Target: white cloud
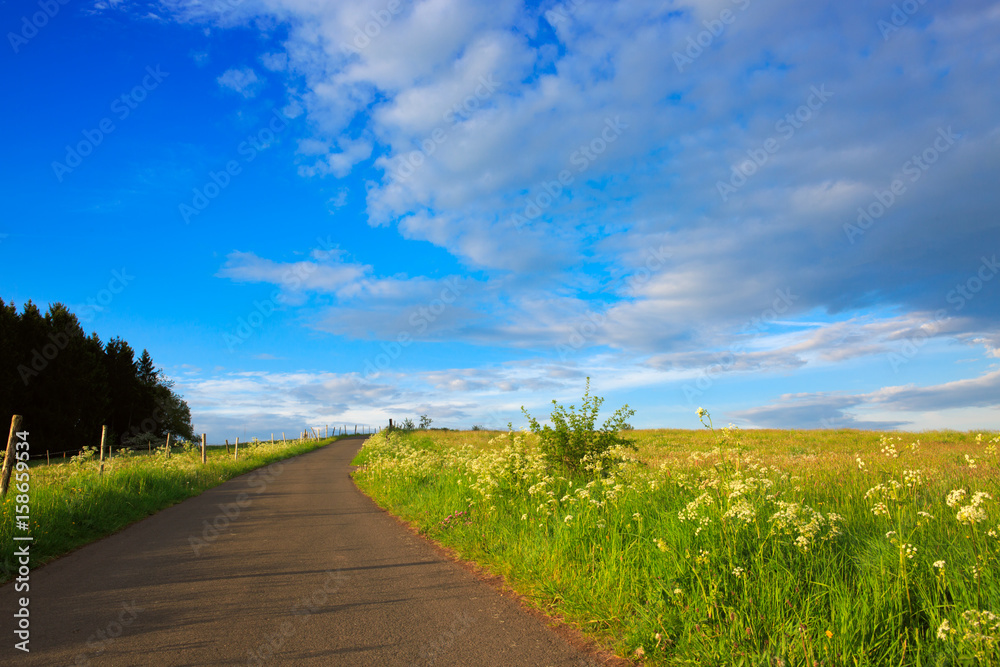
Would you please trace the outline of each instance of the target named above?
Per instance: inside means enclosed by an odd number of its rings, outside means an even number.
[[[736,418],[748,421],[751,425],[767,427],[884,429],[905,426],[921,428],[920,424],[927,412],[944,413],[945,418],[951,413],[967,413],[986,423],[995,422],[997,412],[1000,408],[1000,371],[992,371],[978,377],[925,386],[887,386],[873,392],[858,394],[823,392],[783,395],[777,402],[770,405],[733,413]],[[888,421],[869,421],[858,417],[857,413],[877,413],[896,418]],[[955,423],[971,425],[969,421],[956,419]],[[936,428],[945,427],[946,423],[937,423]]]
[[[254,70],[248,67],[232,68],[226,71],[217,78],[218,83],[224,88],[230,89],[248,99],[256,96],[259,91],[263,88],[264,82],[258,78]]]
[[[352,168],[358,163],[368,159],[371,155],[373,147],[372,143],[362,140],[341,139],[338,143],[341,150],[328,152],[323,159],[309,166],[300,167],[300,173],[307,176],[332,174],[338,178],[342,178],[351,172]],[[303,142],[304,145],[300,145],[300,152],[311,154],[326,152],[325,148],[321,149],[317,142]]]
[[[288,55],[285,53],[265,53],[261,55],[260,60],[263,66],[270,71],[279,72],[287,70],[288,66]]]
[[[342,188],[337,191],[335,195],[327,200],[327,205],[331,214],[334,214],[338,208],[339,209],[345,206],[349,197],[349,190],[346,188]]]
[[[239,282],[264,283],[273,284],[291,293],[312,292],[335,293],[354,290],[356,286],[371,270],[370,266],[342,261],[344,252],[337,250],[331,250],[326,253],[330,261],[323,263],[304,261],[289,263],[281,263],[259,257],[253,253],[235,251],[229,254],[225,263],[217,275]]]
[[[557,43],[551,43],[543,14],[511,1],[418,0],[385,19],[382,0],[319,4],[302,0],[251,0],[214,17],[204,5],[176,5],[183,19],[249,25],[263,15],[289,26],[283,54],[271,49],[260,61],[300,94],[312,133],[299,143],[300,172],[307,177],[371,175],[364,201],[369,224],[394,226],[405,240],[430,241],[476,274],[462,300],[425,329],[428,339],[473,342],[486,346],[619,352],[624,377],[688,377],[728,352],[730,371],[789,372],[889,354],[910,339],[957,339],[997,355],[996,280],[958,302],[953,290],[978,276],[982,253],[996,247],[997,188],[1000,87],[982,85],[1000,70],[996,4],[982,0],[920,9],[922,14],[885,40],[876,26],[889,9],[831,3],[732,3],[727,0],[583,2],[552,23]],[[373,275],[372,268],[335,259],[291,265],[236,253],[220,274],[234,279],[269,281],[291,291],[284,270],[316,266],[299,290],[333,293],[341,302],[310,314],[313,325],[343,336],[391,339],[410,328],[407,313],[434,299],[435,279]],[[845,233],[863,209],[882,202],[895,179],[905,187],[859,236]],[[793,402],[803,422],[821,414],[844,415],[854,397],[828,403]],[[688,47],[725,8],[736,18],[696,53]],[[780,289],[797,295],[777,317],[766,317]],[[649,271],[649,250],[666,247],[671,256]],[[943,151],[933,143],[950,127],[958,138]],[[855,424],[898,423],[903,418],[861,416]],[[464,376],[447,381],[473,392],[480,381]],[[745,331],[755,317],[771,323],[759,333]],[[692,61],[679,70],[674,53],[689,53]],[[736,189],[720,197],[719,182]]]

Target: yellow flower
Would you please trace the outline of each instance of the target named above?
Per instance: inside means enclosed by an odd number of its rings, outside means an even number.
[[[832,638],[833,636],[833,635],[832,631],[828,630],[825,633],[828,638]]]

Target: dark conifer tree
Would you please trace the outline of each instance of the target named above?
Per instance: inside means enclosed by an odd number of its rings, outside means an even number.
[[[131,438],[133,442],[163,437],[168,431],[185,439],[194,437],[189,407],[171,388],[173,383],[165,379],[146,349],[136,361],[133,348],[121,338],[112,338],[105,346],[96,333],[86,336],[76,316],[60,303],[52,304],[45,315],[29,300],[19,314],[15,306],[0,299],[0,416],[23,414],[35,452],[75,451],[86,445],[97,445],[102,425],[107,425],[118,442]]]

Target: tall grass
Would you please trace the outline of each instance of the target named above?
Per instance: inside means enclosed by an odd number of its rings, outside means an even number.
[[[1000,609],[997,436],[942,432],[912,436],[856,431],[793,432],[720,430],[633,432],[638,452],[621,450],[587,462],[587,473],[573,477],[548,470],[529,434],[485,434],[381,435],[370,438],[357,459],[356,482],[386,508],[417,524],[428,535],[500,573],[542,609],[565,616],[628,657],[644,657],[649,664],[736,665],[877,665],[1000,664]]]
[[[15,530],[15,503],[17,495],[13,479],[10,492],[0,505],[0,583],[10,580],[16,572],[13,535],[32,534],[30,567],[35,567],[92,541],[114,533],[136,521],[237,476],[275,461],[316,449],[340,438],[331,438],[326,440],[269,444],[259,443],[240,446],[238,460],[219,447],[209,448],[206,465],[201,463],[200,447],[189,445],[169,451],[163,446],[150,455],[135,455],[126,450],[105,461],[103,475],[99,474],[99,462],[94,460],[92,448],[68,462],[33,465],[30,470],[30,530]]]

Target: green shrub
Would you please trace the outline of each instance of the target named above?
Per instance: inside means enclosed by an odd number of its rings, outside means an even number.
[[[584,457],[601,458],[612,448],[622,446],[635,449],[635,445],[620,435],[619,431],[632,429],[626,420],[635,413],[626,404],[606,420],[600,430],[595,430],[595,424],[603,398],[590,396],[589,376],[579,413],[572,404],[568,410],[553,399],[554,408],[550,418],[553,426],[546,425],[542,426],[522,407],[522,411],[528,420],[531,431],[539,437],[541,454],[550,466],[563,467],[574,473],[582,472]]]

